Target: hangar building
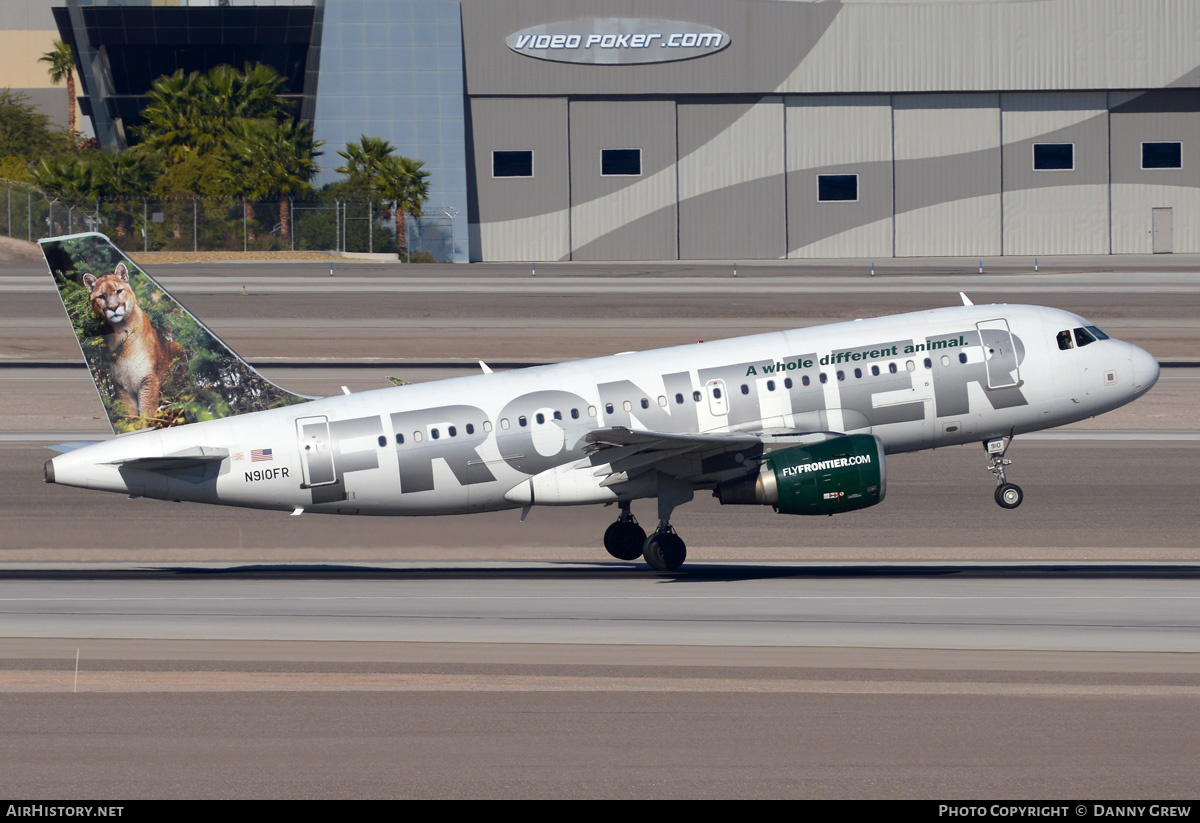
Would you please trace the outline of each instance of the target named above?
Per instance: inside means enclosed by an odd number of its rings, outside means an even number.
[[[496,261],[855,258],[1200,252],[1200,4],[1192,0],[466,0],[314,0],[240,2],[236,0],[68,0],[56,19],[83,46],[89,110],[121,115],[117,91],[104,109],[105,68],[136,43],[196,38],[247,47],[278,35],[269,24],[156,28],[155,13],[209,13],[304,9],[286,17],[287,75],[319,137],[333,148],[364,133],[387,138],[433,170],[434,204],[454,211],[457,259]],[[136,27],[111,21],[134,7],[142,14]],[[97,135],[117,132],[97,121]]]

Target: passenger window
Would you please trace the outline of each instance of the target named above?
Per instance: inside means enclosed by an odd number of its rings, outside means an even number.
[[[510,426],[509,420],[506,418],[502,418],[500,422],[501,428],[504,430],[509,430]]]
[[[537,423],[540,425],[545,423],[545,418],[542,412],[537,413],[535,418]]]
[[[701,393],[698,391],[693,391],[693,402],[700,402],[701,398]]]
[[[666,407],[667,403],[667,400],[665,396],[658,396],[658,405],[661,407]]]
[[[838,381],[845,381],[845,374],[843,370],[838,370],[836,374]]]
[[[947,354],[941,357],[941,364],[945,367],[950,365],[950,360]]]
[[[448,426],[448,435],[451,437],[455,437],[457,432],[455,426]]]
[[[474,433],[474,428],[473,424],[468,423],[465,428],[467,434],[469,435]]]
[[[610,415],[614,413],[614,407],[612,403],[607,403],[605,406],[606,413]]]
[[[562,420],[562,415],[560,411],[556,410],[552,413],[552,418],[555,420]]]
[[[588,409],[588,413],[589,417],[594,418],[597,416],[597,410],[595,406],[589,405]]]
[[[677,393],[675,396],[676,403],[680,405],[684,403],[684,398],[682,393]]]
[[[744,396],[749,394],[749,388],[747,384],[742,384],[741,387],[741,392]]]
[[[802,378],[802,385],[806,387],[810,385],[810,379],[808,375],[804,375]],[[790,383],[790,377],[789,380]]]
[[[855,368],[854,372],[856,379],[858,379],[862,377],[862,370],[859,368]]]
[[[491,432],[493,429],[492,423],[489,421],[485,421],[483,424],[483,428],[485,432]]]
[[[378,438],[378,445],[381,447],[385,447],[387,444],[387,440],[385,436],[381,435]]]
[[[1062,330],[1057,335],[1057,343],[1060,350],[1068,350],[1073,348],[1073,343],[1070,330]]]
[[[767,387],[768,391],[775,391],[775,382],[772,380],[767,380]]]
[[[518,423],[520,427],[527,427],[527,417],[522,415],[518,419]]]
[[[819,373],[819,382],[823,384],[827,383],[828,379],[826,373]]]
[[[1079,347],[1083,347],[1097,341],[1085,328],[1075,328],[1074,333],[1076,342]]]
[[[789,376],[789,378],[785,378],[784,384],[786,389],[791,389],[794,385],[792,380]],[[803,379],[806,386],[807,385],[808,379],[806,375]]]
[[[579,419],[579,410],[576,408],[571,408],[571,415],[572,419]]]
[[[923,360],[925,369],[932,369],[932,360],[927,357]]]
[[[722,392],[720,388],[714,387],[713,390],[713,397],[716,399],[720,399],[722,396]]]
[[[400,433],[396,433],[395,438],[396,445],[400,445],[404,443],[404,436]]]
[[[880,370],[876,364],[871,367],[871,372],[872,376],[879,376]],[[893,370],[894,372],[894,367]]]
[[[430,432],[432,440],[437,440],[440,436],[438,428],[432,428]]]
[[[965,352],[960,352],[958,356],[959,362],[963,364],[967,363],[967,356]]]
[[[632,405],[630,401],[627,400],[623,402],[623,408],[626,412],[630,412],[632,408]]]
[[[898,372],[897,364],[893,362],[889,364],[889,373],[894,374]]]
[[[916,366],[915,362],[912,360],[908,360],[906,363],[906,367],[907,371],[911,372],[915,372]]]
[[[414,442],[422,442],[423,438],[422,432],[418,431],[414,431],[413,438]]]
[[[643,409],[649,409],[649,400],[646,398],[642,398],[640,402]]]

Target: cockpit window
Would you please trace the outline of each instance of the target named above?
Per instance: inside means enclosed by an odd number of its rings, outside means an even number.
[[[1085,327],[1097,340],[1104,340],[1109,339],[1109,336],[1097,327],[1093,325],[1090,325]]]
[[[1073,329],[1076,342],[1079,347],[1083,347],[1097,341],[1096,338],[1086,329],[1081,327]]]
[[[1070,330],[1062,330],[1057,335],[1057,339],[1058,347],[1062,350],[1068,350],[1074,347]]]

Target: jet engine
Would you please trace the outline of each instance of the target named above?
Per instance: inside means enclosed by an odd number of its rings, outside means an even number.
[[[722,504],[753,504],[773,506],[776,512],[798,515],[829,515],[866,508],[882,501],[886,491],[886,475],[883,445],[877,436],[865,434],[836,437],[820,443],[789,448],[765,456],[758,474],[719,484],[713,492]]]

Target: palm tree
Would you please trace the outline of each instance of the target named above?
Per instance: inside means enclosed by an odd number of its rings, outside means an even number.
[[[423,161],[401,156],[389,156],[383,165],[380,177],[378,191],[386,199],[392,201],[398,252],[402,255],[407,254],[406,214],[419,219],[422,215],[422,209],[429,196],[429,172],[422,169]]]
[[[232,188],[247,199],[247,219],[253,219],[251,201],[272,195],[281,196],[280,211],[281,234],[289,236],[291,216],[286,197],[294,194],[311,192],[312,188],[309,182],[318,169],[313,159],[321,153],[314,151],[325,141],[313,141],[311,126],[288,120],[279,123],[268,120],[239,120],[230,135],[227,151],[230,160],[223,175]]]
[[[280,196],[280,213],[281,235],[290,236],[291,217],[289,199],[292,195],[309,193],[313,190],[310,181],[319,169],[314,159],[322,153],[315,150],[325,142],[313,139],[312,129],[309,125],[288,120],[264,129],[260,132],[262,158],[270,181],[269,194]]]
[[[160,77],[154,81],[148,95],[150,102],[142,112],[144,123],[137,129],[145,145],[171,163],[180,163],[192,152],[197,150],[205,138],[205,125],[201,116],[201,95],[198,85],[198,72],[185,75],[181,68],[171,75]]]
[[[124,208],[126,201],[143,198],[148,192],[151,180],[151,174],[142,153],[136,149],[118,154],[100,153],[95,173],[97,177],[97,188],[101,196],[116,201],[116,216],[115,225],[117,238],[124,238],[126,230]]]
[[[76,106],[76,90],[74,78],[74,59],[73,52],[70,46],[61,41],[55,41],[53,50],[44,54],[38,60],[49,64],[48,73],[52,82],[57,85],[65,78],[67,86],[68,100],[68,130],[73,140],[77,129]]]
[[[246,64],[245,73],[226,65],[216,66],[206,74],[195,72],[185,75],[182,70],[155,80],[148,94],[151,103],[141,112],[145,122],[139,131],[144,143],[174,163],[181,163],[192,153],[201,154],[224,149],[228,138],[242,120],[279,121],[287,116],[286,104],[279,95],[285,80],[270,66]]]
[[[396,149],[389,141],[379,138],[362,135],[360,142],[347,144],[345,151],[338,151],[338,155],[346,160],[346,164],[335,169],[339,173],[346,175],[352,183],[365,189],[372,194],[377,194],[377,183],[389,158]]]

